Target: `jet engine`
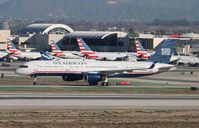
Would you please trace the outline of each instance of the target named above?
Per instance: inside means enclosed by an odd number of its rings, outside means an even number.
[[[87,73],[87,75],[86,73],[84,77],[85,81],[86,81],[90,84],[88,85],[96,85],[99,83],[97,82],[104,81],[105,77],[102,75],[98,73]]]

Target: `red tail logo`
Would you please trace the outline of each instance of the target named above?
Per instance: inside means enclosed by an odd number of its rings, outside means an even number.
[[[98,57],[96,54],[96,52],[92,51],[84,41],[80,38],[78,38],[77,41],[78,44],[81,52],[83,54],[85,58],[90,59],[97,59]]]
[[[10,39],[7,39],[6,43],[7,41],[7,45],[9,53],[16,54],[16,55],[20,54],[20,51],[16,49],[16,48],[12,42],[11,43]]]
[[[135,43],[138,56],[142,59],[147,60],[151,57],[147,54],[147,52],[142,46],[140,42],[136,39],[135,38]]]
[[[54,41],[55,40],[51,40],[50,43],[52,50],[53,54],[58,57],[64,57],[65,55],[60,49]]]

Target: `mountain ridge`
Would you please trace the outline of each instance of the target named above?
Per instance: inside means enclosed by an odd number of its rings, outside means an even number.
[[[71,20],[106,21],[138,21],[147,22],[152,21],[156,19],[171,20],[181,19],[185,19],[193,21],[199,21],[199,16],[197,12],[199,12],[199,7],[198,9],[199,1],[197,0],[166,0],[162,1],[158,0],[94,0],[57,0],[59,1],[51,0],[0,0],[0,16],[9,18],[11,17],[15,18],[28,19],[32,20],[38,18],[40,19],[59,18]]]

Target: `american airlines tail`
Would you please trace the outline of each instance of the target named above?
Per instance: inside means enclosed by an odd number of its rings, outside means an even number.
[[[81,38],[77,38],[77,42],[79,46],[81,53],[82,54],[83,54],[85,58],[90,59],[97,59],[98,57],[96,54],[96,52],[92,51],[89,47]]]
[[[13,53],[14,54],[20,53],[21,52],[17,49],[16,48],[10,39],[7,39],[7,45],[9,53]]]
[[[138,56],[140,58],[144,60],[148,60],[150,57],[147,53],[147,52],[143,47],[139,41],[140,40],[138,40],[134,38],[135,43]]]
[[[52,41],[51,39],[50,43],[52,50],[53,54],[56,56],[60,57],[65,56],[64,53],[63,53],[53,39]]]

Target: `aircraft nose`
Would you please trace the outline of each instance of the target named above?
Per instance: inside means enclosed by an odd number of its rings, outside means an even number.
[[[19,68],[20,69],[18,69],[14,72],[19,75],[25,75],[24,71],[23,70]]]
[[[20,75],[21,74],[20,69],[17,69],[15,72],[15,73]]]

